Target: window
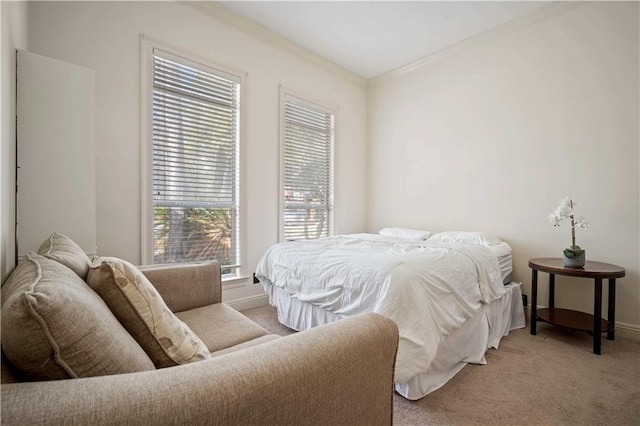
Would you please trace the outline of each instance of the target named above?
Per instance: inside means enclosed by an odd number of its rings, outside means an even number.
[[[325,237],[333,234],[333,155],[334,111],[303,100],[288,93],[283,93],[281,157],[281,189],[282,193],[281,208],[281,239],[285,241]]]
[[[201,65],[153,47],[152,92],[152,197],[153,214],[152,235],[152,263],[196,262],[215,259],[221,264],[224,274],[236,273],[240,265],[239,228],[239,126],[240,78]]]

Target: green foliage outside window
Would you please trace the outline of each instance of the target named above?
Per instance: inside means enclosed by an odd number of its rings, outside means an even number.
[[[154,211],[154,263],[172,263],[188,261],[196,262],[215,259],[222,265],[232,264],[233,255],[232,250],[232,226],[231,209],[215,208],[192,208],[155,206]]]

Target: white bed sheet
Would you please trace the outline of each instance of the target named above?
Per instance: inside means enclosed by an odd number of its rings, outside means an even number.
[[[503,297],[489,304],[485,304],[479,312],[468,320],[459,328],[455,330],[441,342],[437,349],[435,357],[426,372],[415,375],[403,383],[395,382],[395,389],[402,396],[411,400],[417,400],[438,389],[445,384],[469,363],[476,364],[486,364],[485,353],[489,348],[498,349],[501,338],[512,330],[525,327],[526,323],[522,300],[521,283],[513,282],[504,287],[507,291]],[[342,317],[326,310],[291,297],[281,288],[269,285],[268,292],[271,305],[276,307],[279,322],[297,331],[303,331],[321,325],[340,320]]]
[[[500,271],[504,284],[508,284],[511,280],[512,268],[512,250],[510,245],[505,242],[498,243],[500,244],[486,246],[497,258]]]
[[[521,283],[512,282],[506,286],[507,292],[502,298],[484,305],[480,311],[452,333],[440,344],[435,358],[426,372],[417,375],[404,383],[396,383],[395,388],[398,393],[407,399],[414,400],[420,399],[443,386],[463,368],[468,364],[486,364],[485,352],[490,348],[498,349],[501,339],[512,330],[526,327],[526,322],[522,300]]]
[[[291,299],[320,308],[327,315],[322,323],[363,312],[377,312],[394,320],[401,331],[395,376],[398,383],[404,383],[416,375],[427,372],[443,339],[482,310],[484,304],[500,298],[506,293],[496,256],[485,247],[452,245],[385,237],[375,234],[352,234],[314,240],[283,243],[271,247],[258,264],[256,274],[272,298],[277,287]],[[280,321],[300,331],[320,324],[285,322]]]

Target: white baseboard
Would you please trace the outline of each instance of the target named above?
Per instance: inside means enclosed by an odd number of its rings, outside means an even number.
[[[640,341],[640,327],[636,325],[631,324],[622,322],[616,322],[615,327],[615,333],[616,337],[621,337],[637,341]]]
[[[268,305],[268,294],[261,294],[259,295],[251,296],[247,297],[223,302],[236,310],[241,311]]]
[[[636,341],[640,341],[640,326],[623,322],[616,321],[615,326],[615,336],[624,338]],[[530,313],[531,313],[530,306],[526,306],[525,309],[527,316],[527,320],[529,320],[531,316]],[[538,306],[538,309],[542,309],[546,308],[546,306]]]

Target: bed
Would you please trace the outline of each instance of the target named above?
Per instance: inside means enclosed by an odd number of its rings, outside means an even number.
[[[488,348],[497,348],[502,337],[511,330],[525,326],[520,284],[511,281],[512,259],[509,245],[495,237],[480,233],[445,232],[441,233],[389,232],[378,234],[350,234],[318,239],[280,243],[269,248],[258,263],[256,274],[268,295],[270,304],[277,308],[279,322],[291,328],[300,331],[364,312],[376,312],[394,320],[401,331],[395,374],[395,390],[406,399],[418,400],[442,386],[468,363],[486,364],[485,353]]]

